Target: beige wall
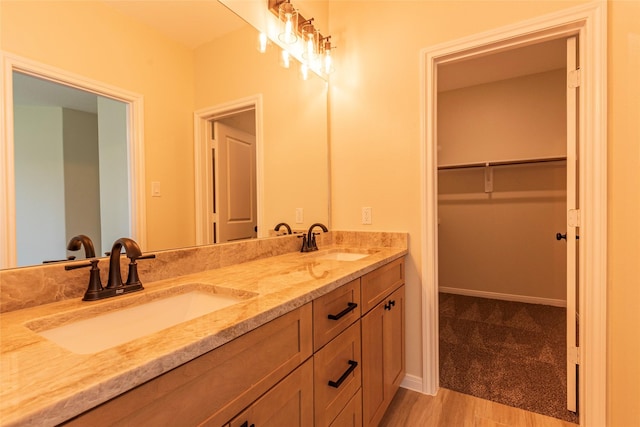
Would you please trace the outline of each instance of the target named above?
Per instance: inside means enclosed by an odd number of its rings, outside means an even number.
[[[336,229],[407,230],[410,234],[410,254],[407,264],[407,370],[410,375],[421,376],[420,266],[420,96],[419,53],[422,48],[566,8],[583,2],[557,1],[536,2],[532,1],[379,1],[373,2],[342,1],[330,3],[331,30],[336,42],[337,71],[332,78],[331,106],[332,218]],[[637,426],[640,377],[637,372],[640,353],[637,327],[640,323],[638,289],[639,229],[638,223],[640,168],[638,164],[638,75],[637,44],[640,2],[614,1],[609,6],[609,51],[610,158],[609,246],[610,254],[608,315],[609,343],[607,350],[610,365],[608,380],[608,416],[611,426]],[[373,207],[373,225],[367,226],[359,224],[361,206]]]
[[[527,297],[529,301],[563,306],[566,300],[566,244],[555,240],[555,233],[566,229],[566,168],[564,163],[546,163],[514,166],[492,166],[494,183],[492,193],[484,193],[484,168],[445,170],[439,172],[438,233],[439,286],[449,288],[451,292],[473,291],[479,296],[491,297],[488,293],[502,294],[506,298]]]
[[[446,165],[505,160],[530,159],[544,157],[558,157],[566,155],[566,106],[565,71],[562,69],[442,92],[438,93],[438,165]]]
[[[473,292],[481,296],[485,293],[497,293],[506,298],[527,297],[529,301],[561,305],[566,299],[566,244],[556,241],[555,233],[566,229],[566,167],[564,162],[493,167],[493,192],[484,192],[484,168],[444,170],[439,172],[438,237],[439,286]],[[561,69],[442,92],[438,94],[438,163],[446,165],[566,156],[566,107],[565,70]]]
[[[192,245],[195,237],[194,219],[192,124],[193,90],[193,55],[190,50],[166,39],[148,28],[136,23],[96,1],[62,2],[38,1],[10,1],[2,0],[0,49],[14,54],[129,91],[144,95],[144,129],[146,172],[146,182],[159,181],[162,185],[162,198],[151,198],[147,187],[147,218],[148,250]]]
[[[608,251],[609,259],[607,319],[608,345],[608,400],[610,426],[640,426],[640,301],[640,78],[640,1],[616,1],[609,2],[608,39],[609,141],[608,177],[609,201],[608,207],[609,221],[609,234]]]

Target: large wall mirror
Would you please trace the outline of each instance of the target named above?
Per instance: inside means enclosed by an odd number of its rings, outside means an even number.
[[[279,65],[279,52],[274,46],[263,55],[256,50],[257,31],[217,1],[73,1],[0,1],[1,36],[0,45],[4,58],[13,57],[125,92],[138,96],[135,106],[136,120],[131,120],[131,104],[115,115],[126,116],[126,127],[138,125],[138,129],[121,130],[124,139],[140,139],[140,168],[131,171],[132,158],[115,160],[113,165],[98,166],[97,182],[105,175],[112,188],[105,189],[108,199],[101,197],[102,208],[121,205],[121,211],[142,217],[130,219],[131,234],[143,243],[145,252],[211,243],[217,238],[211,222],[219,221],[211,205],[218,195],[210,181],[220,130],[231,127],[254,136],[256,142],[255,170],[246,174],[236,172],[236,183],[256,190],[255,218],[258,230],[252,237],[270,236],[276,223],[287,222],[294,229],[304,230],[314,222],[329,223],[329,181],[327,135],[327,83],[313,74],[307,81],[301,80],[295,67],[286,70]],[[24,115],[25,107],[15,106],[7,94],[14,94],[14,80],[23,83],[27,74],[3,65],[3,111],[5,119],[11,121],[11,131],[3,130],[3,163],[18,151],[20,164],[29,164],[29,153],[13,148],[14,136],[34,130]],[[27,262],[2,264],[2,268],[38,264],[38,258],[61,259],[69,255],[64,246],[58,252],[39,255]],[[18,244],[29,253],[29,244],[39,245],[42,239],[35,235]],[[110,245],[113,236],[106,234],[96,249],[101,252]],[[125,176],[140,175],[137,187],[127,188]],[[4,215],[24,217],[19,211],[7,211],[7,200],[0,200]],[[75,223],[68,227],[72,234],[92,234]],[[4,245],[15,230],[2,229]],[[117,101],[111,102],[108,97],[101,102],[117,110]],[[114,211],[105,214],[104,222],[114,221]],[[69,118],[83,109],[70,107]],[[137,210],[125,203],[130,195]],[[69,238],[62,230],[56,230],[64,238]]]

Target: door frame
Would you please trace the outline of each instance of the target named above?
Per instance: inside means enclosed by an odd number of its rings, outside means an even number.
[[[216,118],[229,115],[252,108],[255,112],[256,130],[256,179],[257,217],[258,237],[263,237],[262,232],[264,220],[264,145],[262,120],[263,102],[262,95],[259,94],[201,109],[194,112],[194,172],[195,194],[196,228],[196,245],[210,244],[208,238],[212,235],[212,231],[207,210],[210,202],[212,191],[212,183],[206,178],[210,175],[208,157],[208,133],[207,129],[208,123]]]
[[[128,198],[129,197],[131,237],[136,240],[142,249],[146,248],[146,208],[144,142],[144,126],[143,121],[144,113],[143,96],[114,86],[16,55],[0,50],[0,65],[2,77],[1,83],[3,96],[0,102],[0,123],[2,127],[0,134],[0,164],[2,168],[0,175],[0,188],[6,196],[0,198],[0,268],[16,267],[16,222],[14,160],[13,71],[15,71],[116,100],[128,105],[127,119],[128,123],[127,136],[129,162],[128,167],[130,182]]]
[[[581,239],[579,259],[578,309],[581,314],[579,329],[581,340],[579,395],[580,425],[606,425],[606,400],[607,394],[606,363],[607,195],[607,156],[606,29],[607,17],[606,2],[594,2],[471,36],[423,49],[421,53],[421,167],[422,313],[422,342],[423,348],[422,393],[435,395],[439,389],[438,274],[437,180],[437,67],[440,63],[485,54],[502,49],[530,44],[574,34],[579,35],[580,55],[584,59],[579,107],[579,194],[582,212],[580,233],[590,238]]]

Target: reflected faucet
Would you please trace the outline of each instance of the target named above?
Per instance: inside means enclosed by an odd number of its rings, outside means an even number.
[[[291,228],[288,224],[283,222],[284,223],[280,223],[275,226],[274,231],[279,232],[279,231],[281,227],[285,227],[287,231],[287,234],[292,234],[292,232]]]
[[[325,233],[329,231],[326,226],[320,223],[313,223],[310,227],[306,236],[304,234],[302,237],[303,241],[302,242],[302,246],[300,252],[306,252],[317,251],[318,249],[315,236],[320,233],[313,233],[313,229],[316,227],[320,227]]]
[[[83,247],[85,252],[85,258],[89,259],[90,258],[95,258],[95,252],[93,243],[91,239],[86,235],[80,234],[72,237],[67,246],[67,250],[72,251],[76,251]]]

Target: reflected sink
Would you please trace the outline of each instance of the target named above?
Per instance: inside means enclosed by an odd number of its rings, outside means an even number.
[[[370,253],[341,252],[333,252],[327,254],[316,257],[316,259],[324,260],[347,261],[355,261],[371,255]]]
[[[92,354],[137,339],[238,303],[254,295],[240,294],[212,293],[196,289],[187,292],[131,306],[126,308],[108,312],[49,329],[43,330],[35,330],[38,334],[66,349],[78,354]]]

